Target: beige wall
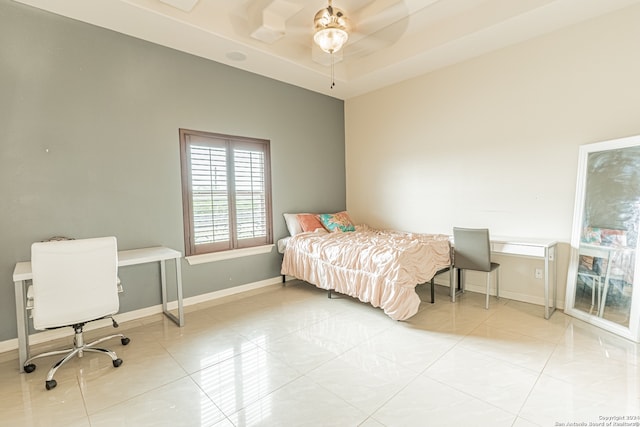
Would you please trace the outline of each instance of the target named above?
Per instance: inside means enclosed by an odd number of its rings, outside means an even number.
[[[492,234],[531,237],[548,237],[570,242],[579,145],[631,135],[640,134],[640,25],[640,6],[611,14],[347,101],[345,106],[346,134],[347,207],[354,219],[375,226],[420,232],[451,233],[452,226],[489,227]],[[542,302],[542,281],[534,279],[534,271],[541,263],[510,257],[500,257],[504,264],[503,289],[505,296],[536,302]],[[559,296],[563,301],[569,246],[565,243],[560,249],[559,278]],[[479,282],[480,277],[469,276],[470,283]]]

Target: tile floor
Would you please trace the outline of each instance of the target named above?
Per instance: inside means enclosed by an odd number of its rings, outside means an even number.
[[[159,315],[120,326],[131,339],[131,344],[123,348],[117,340],[109,344],[125,362],[119,369],[112,368],[109,358],[88,354],[57,371],[57,388],[46,392],[43,382],[50,362],[45,359],[33,374],[18,374],[16,354],[0,354],[0,426],[254,426],[514,426],[519,427],[608,422],[607,417],[629,417],[630,425],[640,425],[640,346],[557,312],[548,321],[543,319],[542,307],[501,299],[492,299],[490,310],[483,309],[484,296],[468,292],[452,305],[442,288],[438,288],[436,304],[423,303],[418,314],[404,323],[393,321],[380,310],[342,295],[329,300],[324,291],[294,280],[285,287],[278,286],[189,309],[183,329]],[[429,300],[426,286],[419,291],[424,302]]]

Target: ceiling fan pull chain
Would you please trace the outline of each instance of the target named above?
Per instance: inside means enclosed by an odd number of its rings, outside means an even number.
[[[334,59],[333,52],[329,55],[331,55],[331,82],[330,89],[334,89],[333,88],[335,85],[334,63]]]

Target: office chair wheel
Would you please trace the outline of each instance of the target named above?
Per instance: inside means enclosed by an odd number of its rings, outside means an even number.
[[[116,367],[116,368],[122,365],[123,361],[122,359],[118,358],[112,361],[114,367]]]
[[[25,365],[23,368],[26,373],[31,373],[36,370],[36,365],[34,364],[27,364],[29,365]]]
[[[45,386],[47,390],[50,390],[56,387],[57,385],[57,384],[56,380],[52,379],[52,380],[45,381]]]
[[[130,343],[130,339],[128,338],[122,338],[121,341],[122,345],[128,345]]]

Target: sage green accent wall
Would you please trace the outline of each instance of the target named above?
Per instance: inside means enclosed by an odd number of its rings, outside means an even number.
[[[345,208],[344,102],[257,75],[15,3],[0,0],[0,275],[4,284],[0,289],[0,341],[16,337],[15,307],[12,274],[15,262],[30,259],[30,243],[58,235],[80,238],[108,235],[117,236],[120,249],[165,245],[184,252],[178,128],[185,128],[271,140],[274,234],[276,239],[287,235],[282,213],[298,211],[337,211]],[[269,254],[193,266],[182,263],[185,298],[279,276],[281,257],[274,251]],[[121,299],[121,312],[160,304],[159,269],[156,264],[121,268],[120,275],[126,290]]]

